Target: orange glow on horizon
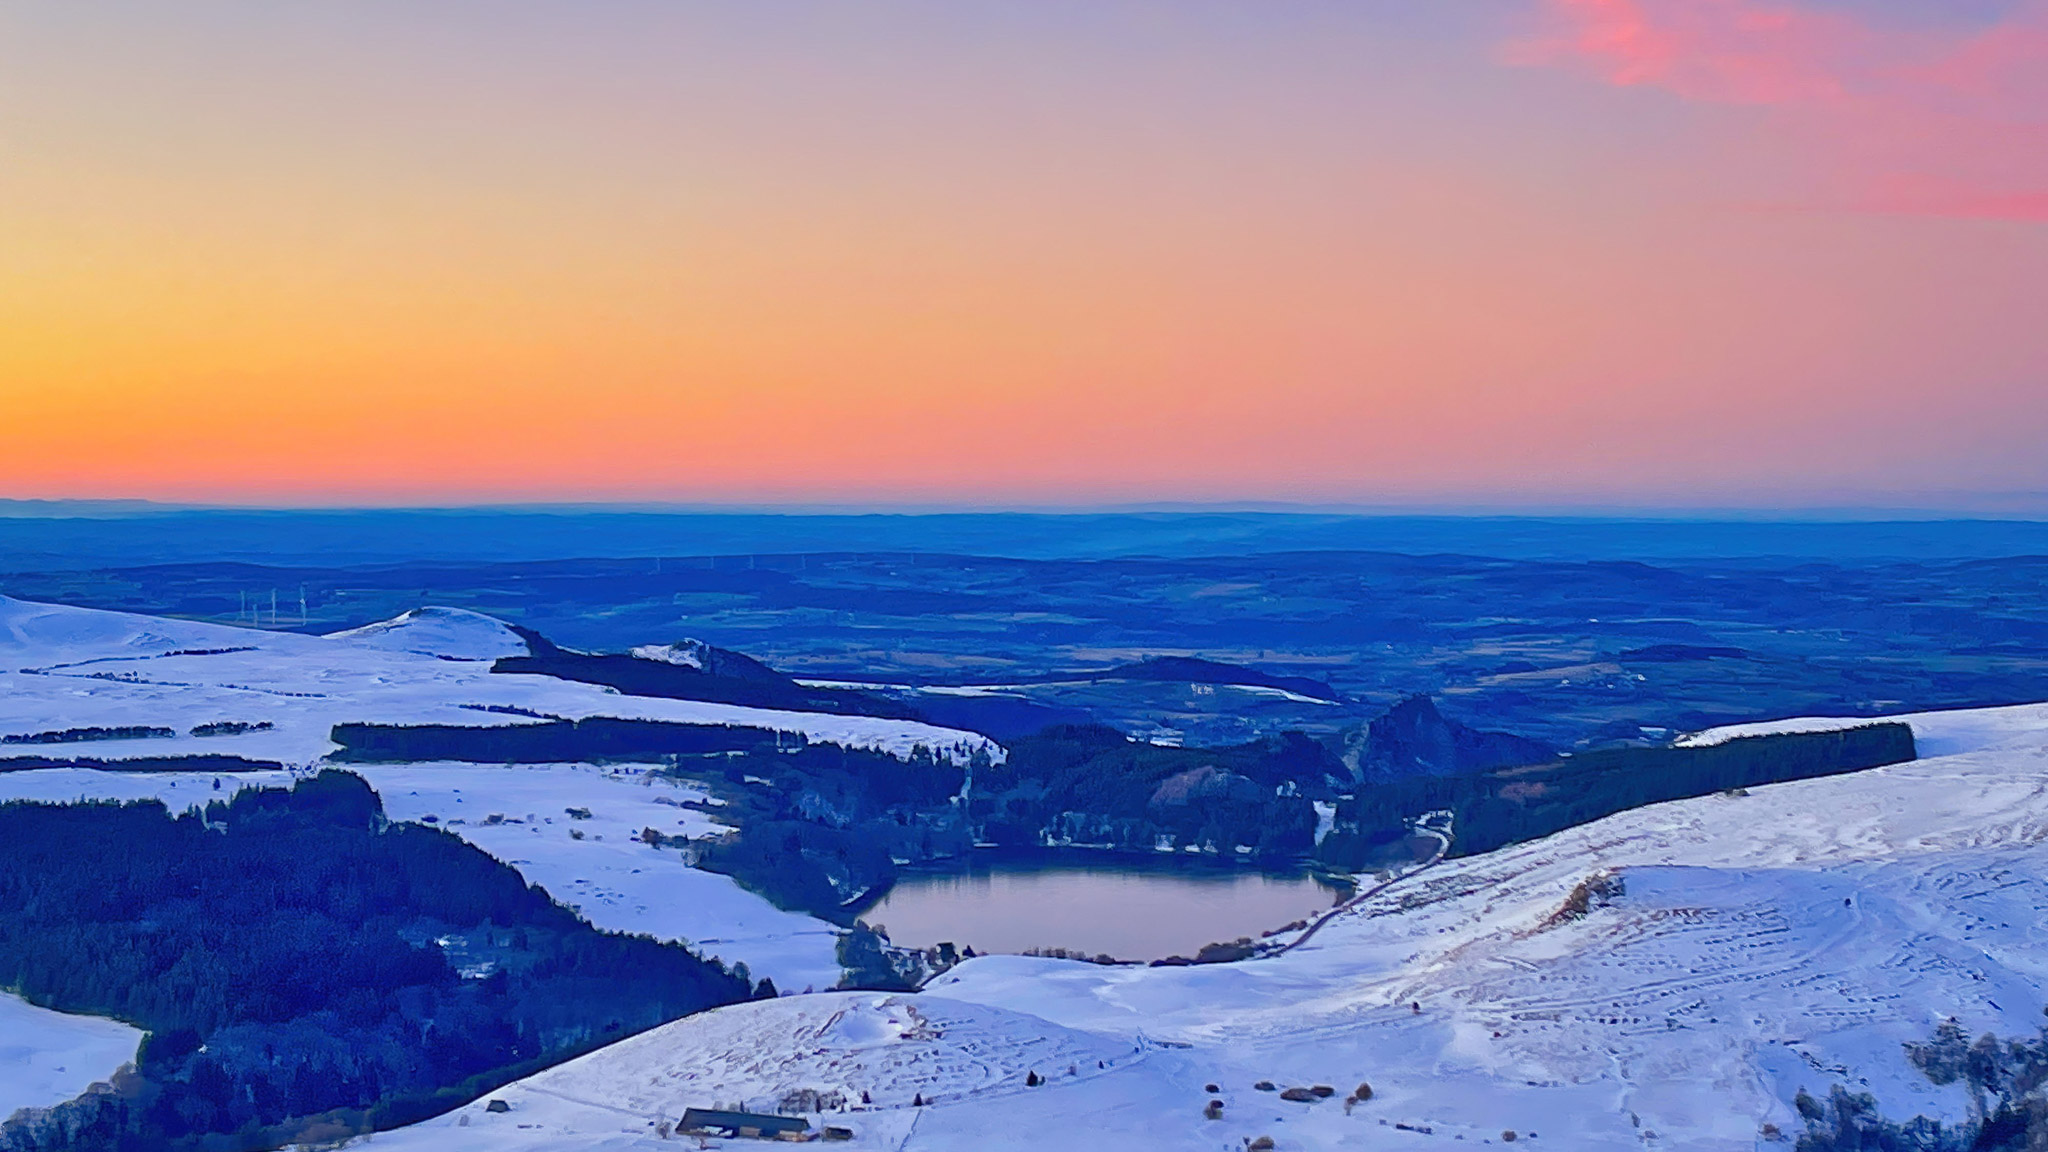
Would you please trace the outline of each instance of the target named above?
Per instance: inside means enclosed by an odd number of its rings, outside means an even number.
[[[616,498],[685,500],[1604,499],[1624,503],[1828,490],[2046,487],[2048,329],[2033,312],[2048,273],[2048,230],[1990,199],[1971,212],[1753,211],[1809,179],[1793,133],[1778,140],[1739,105],[1670,103],[1513,63],[1465,23],[1388,38],[1362,16],[1237,41],[1191,14],[1129,61],[947,22],[944,96],[916,82],[937,60],[885,39],[828,66],[763,29],[633,11],[587,59],[554,56],[538,15],[479,41],[474,58],[445,75],[410,42],[345,37],[332,49],[284,18],[182,34],[183,57],[137,70],[142,41],[84,40],[56,9],[16,23],[0,52],[0,149],[0,495],[278,501]],[[758,66],[702,76],[661,69],[712,44]],[[1633,87],[1696,73],[1661,55]],[[1592,19],[1625,5],[1562,5]],[[291,52],[328,53],[298,74]],[[58,69],[67,44],[90,66]]]

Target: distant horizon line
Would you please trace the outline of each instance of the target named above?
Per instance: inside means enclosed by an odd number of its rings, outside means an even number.
[[[25,519],[203,514],[477,514],[771,516],[979,516],[1254,515],[1389,519],[1405,518],[1774,523],[1997,522],[2034,523],[2048,521],[2048,493],[1982,493],[2029,506],[1823,503],[1782,507],[1739,505],[1418,503],[1382,504],[1316,501],[1135,501],[1092,503],[956,503],[907,501],[817,502],[739,502],[617,500],[382,503],[341,502],[293,504],[178,502],[133,498],[0,498],[0,517]]]

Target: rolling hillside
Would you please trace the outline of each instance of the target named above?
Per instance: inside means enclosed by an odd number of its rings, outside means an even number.
[[[1803,1133],[1798,1094],[1824,1100],[1834,1086],[1871,1094],[1886,1117],[1967,1118],[1968,1089],[1934,1084],[1904,1054],[1953,1018],[1966,1036],[2031,1037],[2042,1019],[2048,940],[2038,923],[2048,889],[2048,706],[1910,717],[1937,755],[1908,764],[1637,809],[1539,841],[1423,869],[1359,902],[1302,947],[1277,958],[1191,968],[1113,968],[1020,956],[967,961],[917,995],[845,1002],[798,998],[721,1010],[683,1021],[504,1090],[510,1113],[471,1108],[375,1139],[378,1148],[652,1148],[682,1106],[770,1106],[800,1089],[869,1091],[873,1103],[811,1115],[855,1132],[852,1147],[921,1150],[1162,1147],[1228,1150],[1265,1134],[1285,1148],[1429,1148],[1517,1139],[1559,1149],[1751,1149]],[[817,1027],[813,1017],[837,1010],[938,1023],[901,1030]],[[1334,1098],[1297,1104],[1259,1085],[1334,1088]],[[712,1060],[744,1031],[749,1061]],[[1011,1084],[1018,1063],[1045,1079],[1037,1088]],[[1361,1080],[1372,1098],[1344,1107]],[[1210,1098],[1223,1101],[1220,1120],[1203,1117]],[[900,1100],[913,1084],[925,1107]]]
[[[383,623],[323,637],[43,604],[0,597],[0,741],[0,770],[10,761],[139,761],[204,755],[249,760],[250,766],[307,767],[333,752],[332,728],[345,723],[502,727],[591,718],[757,729],[906,756],[920,746],[945,759],[1002,754],[986,737],[904,719],[798,711],[639,696],[544,675],[493,675],[493,661],[525,646],[504,624],[479,614],[426,608]]]

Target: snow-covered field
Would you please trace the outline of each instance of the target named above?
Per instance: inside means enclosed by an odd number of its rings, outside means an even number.
[[[646,827],[668,836],[699,838],[726,830],[700,811],[678,807],[683,801],[708,799],[702,790],[648,773],[643,766],[542,765],[502,767],[453,764],[420,764],[396,766],[351,766],[377,790],[391,819],[416,821],[432,815],[440,825],[509,864],[599,927],[679,941],[727,962],[745,962],[755,979],[770,976],[781,989],[831,988],[842,976],[836,957],[837,928],[815,918],[781,910],[724,876],[687,866],[679,848],[654,848],[638,839]],[[587,818],[570,817],[569,808],[590,813]]]
[[[267,771],[224,774],[108,771],[78,768],[49,768],[0,773],[0,802],[19,800],[64,803],[87,801],[118,801],[161,800],[174,813],[232,797],[237,792],[248,787],[289,787],[296,777],[290,771]]]
[[[724,828],[700,811],[680,807],[681,802],[708,799],[703,790],[651,774],[645,766],[409,764],[349,766],[379,793],[388,816],[398,821],[427,818],[514,867],[598,927],[684,942],[706,955],[747,964],[754,977],[770,976],[780,989],[828,988],[838,983],[837,928],[811,917],[783,911],[724,876],[689,867],[678,847],[653,848],[638,838],[650,826],[670,837],[699,838],[721,834]],[[0,801],[23,799],[50,801],[162,799],[174,813],[230,796],[242,787],[289,786],[293,776],[286,772],[206,774],[63,768],[0,773]],[[0,1027],[0,1045],[10,1035]]]
[[[13,995],[0,993],[0,1120],[25,1107],[47,1107],[77,1096],[94,1082],[107,1080],[123,1065],[133,1061],[143,1034],[129,1025],[95,1017],[69,1015],[37,1007]]]
[[[498,620],[459,610],[429,609],[329,637],[314,637],[0,599],[0,735],[22,737],[82,728],[153,727],[174,729],[173,737],[3,744],[0,758],[30,756],[115,762],[140,758],[224,754],[312,769],[334,750],[328,732],[339,722],[518,724],[529,720],[480,708],[510,707],[574,718],[593,716],[754,725],[904,755],[920,745],[948,756],[1000,750],[978,735],[906,721],[792,712],[625,696],[601,687],[536,676],[491,674],[489,660],[525,650],[524,641]],[[349,766],[377,788],[392,819],[434,821],[515,867],[600,927],[677,940],[794,990],[837,984],[836,929],[814,918],[781,911],[722,876],[690,868],[678,847],[653,848],[636,838],[650,826],[669,838],[720,835],[723,826],[681,803],[708,799],[704,792],[637,767],[558,764],[507,766],[438,763]],[[292,772],[200,773],[50,768],[0,772],[0,800],[162,799],[174,812],[230,796],[242,787],[288,785]],[[194,736],[192,728],[227,721],[270,729]]]
[[[812,1116],[854,1130],[856,1149],[1236,1149],[1264,1134],[1282,1148],[1411,1149],[1502,1141],[1507,1130],[1540,1148],[1721,1150],[1763,1148],[1762,1125],[1797,1134],[1792,1096],[1838,1083],[1874,1093],[1888,1115],[1963,1116],[1962,1090],[1935,1088],[1908,1065],[1901,1049],[1953,1015],[1969,1034],[2034,1035],[2048,999],[2048,707],[1913,717],[1929,760],[1646,808],[1484,856],[1444,863],[1391,887],[1281,958],[1188,968],[1112,968],[1020,956],[968,961],[918,995],[811,997],[737,1006],[678,1022],[500,1091],[512,1111],[490,1115],[481,1103],[369,1142],[382,1149],[662,1148],[655,1126],[689,1106],[768,1106],[802,1087],[848,1095],[850,1111]],[[1558,916],[1576,884],[1598,874],[1620,880],[1581,917]],[[1252,1085],[1333,1086],[1333,1099],[1294,1104]],[[1363,1079],[1374,1095],[1346,1110],[1342,1099]],[[842,1010],[864,1022],[843,1027],[819,1022]],[[1214,1082],[1223,1118],[1202,1117]],[[1041,1087],[1021,1087],[1019,1066],[1047,1078]],[[906,1107],[906,1087],[928,1103]]]
[[[2048,726],[2048,702],[1990,708],[1905,714],[1881,718],[1907,724],[1914,732],[1917,753],[1920,758],[1940,757],[1964,752],[1991,750],[2010,742],[2025,746],[2036,742],[2042,729]],[[1874,718],[1807,717],[1724,726],[1684,736],[1675,742],[1682,746],[1715,745],[1739,737],[1782,733],[1835,731],[1871,724]]]
[[[1962,1090],[1935,1088],[1908,1065],[1901,1049],[1953,1016],[1969,1034],[2034,1035],[2048,1003],[2048,704],[1910,716],[1923,759],[1877,770],[1648,807],[1484,856],[1441,863],[1385,888],[1279,958],[1187,968],[1115,968],[1015,956],[970,960],[918,995],[824,994],[733,1006],[657,1029],[496,1092],[512,1110],[490,1114],[482,1102],[366,1143],[395,1150],[675,1148],[658,1133],[687,1106],[772,1108],[808,1090],[825,1098],[813,1120],[846,1126],[860,1149],[1236,1149],[1265,1134],[1281,1148],[1411,1149],[1518,1140],[1561,1149],[1753,1149],[1765,1124],[1797,1133],[1792,1096],[1840,1084],[1874,1093],[1888,1115],[1962,1116]],[[337,638],[296,637],[0,601],[0,735],[88,725],[163,724],[178,737],[7,749],[95,757],[225,752],[310,765],[327,752],[326,726],[338,720],[511,722],[461,705],[512,705],[555,714],[739,720],[849,739],[848,719],[633,699],[534,677],[490,676],[477,658],[505,639],[485,617],[431,615]],[[363,768],[395,818],[435,820],[513,864],[600,924],[687,940],[794,988],[831,982],[831,934],[822,924],[781,913],[634,834],[714,835],[701,791],[624,766],[422,764]],[[0,796],[158,795],[180,808],[263,778],[194,776],[52,770],[0,774]],[[877,720],[860,737],[878,747],[939,746],[942,730]],[[1807,718],[1700,733],[1690,740],[1866,722]],[[193,724],[271,719],[274,731],[208,738],[185,735]],[[1333,1087],[1333,1098],[1298,1104],[1253,1085]],[[1603,879],[1584,915],[1561,915],[1576,885]],[[99,1079],[134,1050],[81,1061]],[[1364,1080],[1373,1097],[1347,1108],[1342,1099]]]
[[[450,609],[421,610],[391,621],[320,637],[0,599],[0,736],[26,737],[73,728],[155,727],[174,730],[170,737],[0,745],[0,756],[115,759],[220,754],[307,767],[336,750],[328,735],[337,722],[428,723],[480,726],[536,722],[514,714],[482,710],[511,708],[571,719],[595,717],[752,726],[802,734],[812,739],[906,755],[920,745],[949,758],[1002,751],[983,736],[910,721],[798,712],[622,695],[608,688],[534,675],[492,675],[490,659],[526,648],[516,634],[494,618]],[[193,728],[225,722],[271,726],[261,730],[195,737]]]

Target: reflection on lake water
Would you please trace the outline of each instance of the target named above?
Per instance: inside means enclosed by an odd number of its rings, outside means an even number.
[[[1061,948],[1090,955],[1105,953],[1123,960],[1151,960],[1173,955],[1192,956],[1202,945],[1261,933],[1326,911],[1346,894],[1303,873],[1274,874],[1217,867],[1177,868],[1104,862],[1084,865],[982,860],[963,871],[943,873],[905,872],[882,900],[862,914],[867,923],[885,926],[895,944],[923,948],[947,941],[983,952],[1020,952],[1033,948]]]

